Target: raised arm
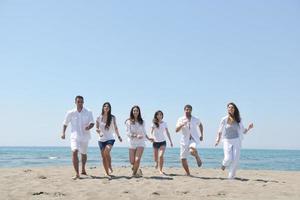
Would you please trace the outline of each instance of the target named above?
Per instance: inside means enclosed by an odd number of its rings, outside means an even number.
[[[242,133],[246,134],[254,127],[253,123],[251,123],[247,126],[249,127],[243,130],[245,131]]]

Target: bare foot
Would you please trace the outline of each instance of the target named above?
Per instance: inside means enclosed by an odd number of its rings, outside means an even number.
[[[140,169],[139,168],[136,174],[140,176],[143,176],[142,170]]]
[[[79,175],[79,174],[76,175],[71,178],[74,180],[81,179]]]
[[[198,167],[201,167],[202,166],[202,162],[199,156],[197,157],[196,158],[196,159]]]
[[[112,172],[113,174],[113,169],[111,167],[109,170],[110,175]]]
[[[113,179],[112,178],[111,175],[105,174],[105,176],[103,176],[109,180]]]
[[[82,175],[87,175],[86,171],[82,171],[81,174]]]
[[[159,171],[160,176],[161,175],[165,175],[165,173],[163,171]]]

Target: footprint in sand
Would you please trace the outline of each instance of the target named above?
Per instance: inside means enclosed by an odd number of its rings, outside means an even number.
[[[53,196],[58,197],[66,196],[66,194],[59,192],[55,192],[53,195]]]
[[[39,179],[47,179],[47,177],[42,175],[38,176]]]
[[[36,192],[32,194],[33,196],[44,195],[49,195],[49,193],[45,192],[41,192],[43,191],[39,192]]]
[[[158,192],[153,192],[152,195],[158,195],[159,197],[160,193]]]

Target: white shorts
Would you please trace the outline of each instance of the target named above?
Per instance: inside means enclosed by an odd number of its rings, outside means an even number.
[[[146,143],[145,145],[145,141],[142,141],[138,142],[129,142],[129,149],[135,149],[139,147],[144,147],[145,149]]]
[[[191,140],[190,140],[188,145],[185,145],[181,144],[180,147],[180,159],[186,159],[190,153],[190,148],[195,148],[195,149],[197,148],[197,144],[193,139]]]
[[[78,150],[79,152],[79,153],[83,154],[87,154],[88,145],[89,141],[82,141],[75,139],[71,138],[71,150],[73,151]]]

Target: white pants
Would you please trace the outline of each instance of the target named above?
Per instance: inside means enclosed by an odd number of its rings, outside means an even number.
[[[224,158],[223,163],[222,161],[223,166],[228,167],[229,165],[229,171],[228,178],[231,179],[235,177],[239,162],[241,145],[241,142],[239,138],[234,138],[236,139],[224,139],[223,142]]]

